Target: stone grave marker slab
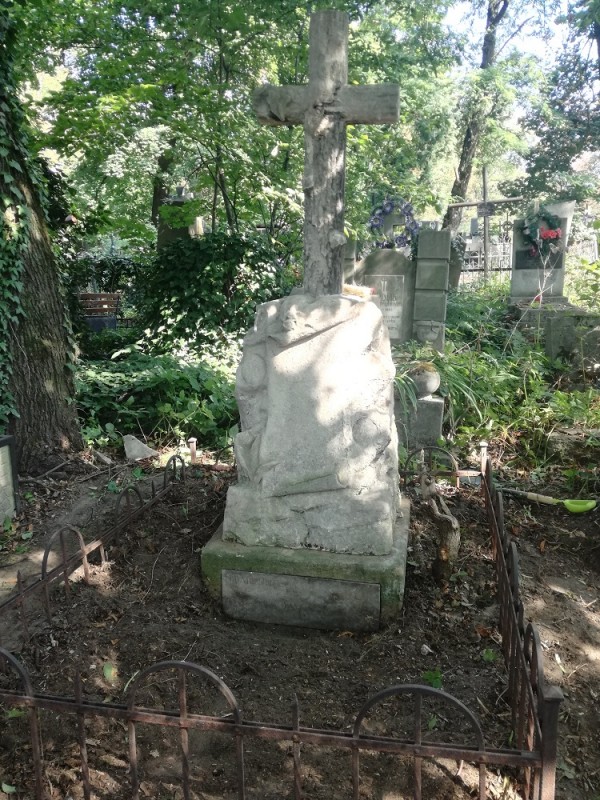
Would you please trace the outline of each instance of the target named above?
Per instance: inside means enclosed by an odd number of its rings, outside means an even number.
[[[264,623],[330,629],[340,629],[372,631],[379,627],[380,611],[380,584],[293,575],[223,570],[222,579],[223,605],[225,613],[235,618]]]
[[[13,437],[5,436],[0,437],[0,526],[6,518],[12,518],[17,510],[16,497],[16,491],[17,481],[13,449],[14,441]]]

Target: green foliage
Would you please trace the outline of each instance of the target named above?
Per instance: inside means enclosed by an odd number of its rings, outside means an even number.
[[[140,338],[142,331],[138,328],[127,328],[107,329],[97,332],[92,331],[84,322],[85,327],[80,336],[79,343],[82,358],[91,361],[110,359],[120,351],[129,352],[129,348],[135,349],[135,344]]]
[[[572,390],[567,392],[555,389],[550,396],[548,402],[549,413],[554,422],[563,425],[568,425],[576,422],[588,429],[600,430],[600,394],[597,389],[591,387],[585,390]]]
[[[539,97],[526,117],[524,125],[535,143],[526,157],[526,176],[503,187],[506,191],[533,197],[546,195],[556,200],[565,199],[583,199],[600,195],[600,184],[596,167],[597,152],[600,147],[600,116],[597,112],[597,87],[600,76],[598,56],[600,39],[598,0],[581,0],[569,7],[568,17],[558,21],[569,25],[568,38],[557,58],[555,66],[541,86]]]
[[[571,302],[596,313],[600,307],[600,260],[591,263],[583,259],[578,259],[575,264],[571,258],[566,273],[566,291]]]
[[[428,670],[422,674],[422,680],[426,683],[432,687],[436,689],[442,689],[443,683],[443,676],[440,667],[434,668],[436,669]]]
[[[9,384],[12,367],[10,344],[13,329],[23,312],[22,302],[23,282],[23,256],[29,245],[30,229],[30,214],[23,188],[23,178],[32,166],[29,157],[25,122],[21,107],[16,95],[13,73],[14,26],[7,12],[3,11],[0,15],[0,41],[4,43],[0,48],[0,431],[6,426],[11,415],[16,414]]]
[[[414,363],[411,359],[433,361],[442,378],[439,392],[446,400],[444,431],[447,438],[459,447],[469,448],[480,439],[519,443],[522,456],[537,462],[545,454],[547,435],[557,425],[568,426],[579,425],[593,429],[600,428],[600,392],[594,386],[583,390],[564,391],[554,385],[557,365],[550,362],[537,342],[526,338],[507,313],[505,289],[500,285],[488,285],[475,291],[451,293],[448,300],[447,341],[444,353],[437,353],[419,346],[405,347],[397,356],[402,363],[398,370],[401,379]]]
[[[237,334],[251,325],[257,304],[282,296],[292,286],[288,276],[277,264],[277,252],[269,248],[266,240],[243,235],[218,232],[193,239],[177,240],[161,251],[144,275],[144,293],[140,309],[147,336],[153,347],[165,349],[182,342],[193,348],[206,342],[221,340],[224,334]]]
[[[259,83],[302,84],[307,77],[308,7],[289,0],[251,2],[230,6],[214,0],[206,0],[200,14],[195,0],[180,0],[175,13],[172,1],[160,0],[141,6],[82,0],[74,5],[62,0],[34,0],[18,10],[18,22],[27,34],[18,53],[19,76],[31,81],[36,69],[58,66],[50,92],[29,93],[30,109],[39,116],[38,146],[53,148],[68,165],[77,187],[77,207],[110,209],[112,229],[131,240],[151,242],[154,233],[149,219],[157,214],[152,200],[170,193],[177,184],[186,182],[196,195],[200,212],[214,230],[225,225],[238,232],[260,224],[292,253],[299,251],[303,156],[303,129],[274,129],[257,124],[251,105],[251,92]],[[340,0],[312,4],[311,9],[333,6],[347,11],[351,17],[349,80],[354,83],[402,82],[400,125],[381,128],[349,128],[347,214],[349,227],[362,228],[368,218],[372,191],[409,196],[419,210],[440,203],[436,166],[444,163],[453,129],[455,80],[446,74],[459,58],[459,40],[445,25],[448,0],[424,0],[417,4]]]
[[[228,442],[230,429],[238,418],[234,394],[234,378],[235,364],[233,355],[221,354],[218,358],[206,356],[201,360],[185,360],[166,355],[154,357],[133,352],[125,361],[82,363],[76,375],[77,401],[84,437],[88,443],[105,444],[118,441],[123,434],[144,435],[159,443],[186,440],[190,436],[196,436],[204,446],[223,446]]]
[[[134,258],[123,254],[107,255],[86,254],[77,256],[75,261],[71,263],[69,271],[70,283],[80,291],[85,291],[90,284],[96,292],[116,292],[128,288],[139,276],[146,264],[146,259]]]

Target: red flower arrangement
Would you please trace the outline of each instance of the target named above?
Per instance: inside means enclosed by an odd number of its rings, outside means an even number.
[[[542,240],[560,239],[562,235],[562,231],[560,227],[556,229],[550,229],[540,230],[540,236]]]
[[[533,257],[539,256],[546,257],[560,248],[559,242],[562,237],[562,230],[560,226],[560,219],[542,206],[538,212],[530,215],[523,221],[522,232],[525,239],[529,244],[529,254]]]

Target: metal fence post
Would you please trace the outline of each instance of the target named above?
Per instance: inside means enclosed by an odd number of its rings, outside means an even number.
[[[541,718],[542,744],[542,767],[540,800],[554,800],[555,796],[557,746],[558,742],[558,725],[560,706],[564,696],[560,688],[556,686],[551,686],[544,689],[543,696],[543,704]]]

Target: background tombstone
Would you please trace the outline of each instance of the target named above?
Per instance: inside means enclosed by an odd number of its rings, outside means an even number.
[[[451,243],[451,235],[449,230],[436,231],[430,230],[421,230],[418,241],[415,289],[413,315],[413,338],[425,344],[429,344],[438,351],[443,352],[445,338],[445,327]]]
[[[565,278],[565,255],[575,204],[574,200],[563,203],[549,204],[544,207],[559,218],[562,235],[559,248],[545,256],[531,254],[531,244],[525,239],[522,230],[524,220],[515,220],[513,227],[513,252],[510,295],[510,303],[514,305],[531,302],[541,294],[544,303],[567,305],[568,301],[563,293]]]
[[[410,340],[412,336],[413,310],[415,289],[416,267],[415,262],[398,250],[390,249],[376,249],[357,265],[354,279],[360,284],[372,288],[380,308],[389,333],[391,344],[397,344]]]
[[[16,458],[14,446],[14,438],[11,436],[0,436],[0,526],[6,518],[12,518],[18,509],[17,478]]]
[[[445,340],[445,325],[451,249],[451,236],[448,230],[439,231],[420,227],[416,260],[411,259],[398,250],[377,248],[362,261],[356,264],[355,279],[362,285],[370,286],[375,292],[374,298],[379,304],[393,344],[398,346],[407,341],[416,340],[442,352]],[[416,408],[404,408],[397,391],[395,397],[395,417],[399,444],[408,449],[437,444],[442,434],[444,401],[430,389],[418,393]],[[429,376],[433,367],[428,364]]]

